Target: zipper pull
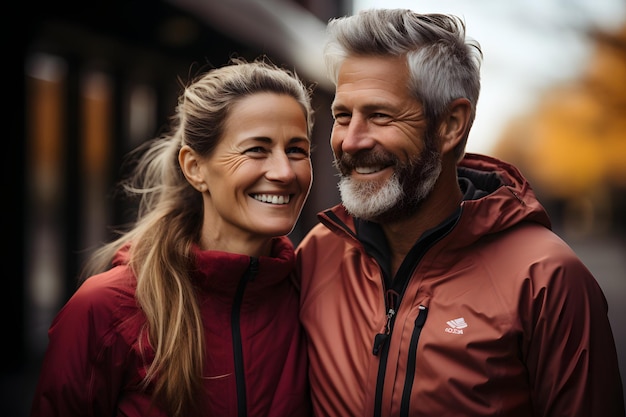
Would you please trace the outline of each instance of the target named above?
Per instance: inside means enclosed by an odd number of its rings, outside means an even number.
[[[256,257],[251,257],[250,260],[250,264],[248,270],[248,274],[250,282],[251,280],[252,282],[258,273],[259,267],[259,259]]]
[[[372,353],[376,356],[379,354],[380,350],[386,341],[388,337],[388,334],[380,333],[375,335],[374,343]]]
[[[372,353],[376,356],[379,354],[380,350],[384,345],[389,337],[390,331],[390,323],[392,319],[395,314],[395,310],[390,307],[387,313],[387,317],[383,333],[379,333],[375,335]]]

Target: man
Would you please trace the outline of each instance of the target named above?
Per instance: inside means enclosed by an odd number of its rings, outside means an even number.
[[[607,316],[607,303],[596,281],[571,249],[550,230],[550,220],[527,182],[515,167],[487,156],[465,154],[466,141],[474,118],[480,87],[479,71],[482,55],[479,44],[466,39],[464,23],[456,17],[434,14],[422,15],[406,10],[372,10],[329,22],[326,61],[337,92],[331,109],[335,120],[331,142],[340,179],[341,204],[319,214],[320,221],[298,247],[298,267],[302,282],[301,319],[309,338],[310,372],[314,405],[317,416],[559,416],[624,416],[624,399],[613,336]]]

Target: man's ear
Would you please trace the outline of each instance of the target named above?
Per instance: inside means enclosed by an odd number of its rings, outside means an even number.
[[[207,187],[201,174],[200,165],[200,160],[198,154],[191,148],[187,145],[183,145],[180,150],[178,157],[180,167],[188,182],[196,189],[201,192],[206,191]]]
[[[448,108],[448,112],[444,119],[440,125],[440,132],[442,153],[446,153],[452,151],[458,143],[466,137],[469,132],[471,112],[471,103],[465,98],[460,98],[451,102]]]

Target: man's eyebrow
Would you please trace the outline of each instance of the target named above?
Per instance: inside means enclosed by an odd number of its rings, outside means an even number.
[[[345,106],[340,103],[333,101],[333,102],[331,105],[331,111],[333,112],[339,110],[345,110],[346,108]]]
[[[394,107],[385,102],[380,101],[376,102],[367,103],[358,109],[366,113],[383,111],[384,112],[390,112],[394,110]],[[331,109],[332,112],[349,110],[346,106],[341,103],[332,102]]]

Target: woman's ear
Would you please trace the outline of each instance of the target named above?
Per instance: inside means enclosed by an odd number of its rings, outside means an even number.
[[[469,132],[471,112],[471,103],[465,98],[459,98],[450,103],[447,114],[440,126],[440,132],[442,153],[446,153],[452,151],[458,143],[466,137]]]
[[[201,192],[206,191],[207,187],[201,174],[200,163],[201,162],[197,153],[187,145],[183,145],[180,150],[178,157],[180,167],[188,182],[196,189]]]

